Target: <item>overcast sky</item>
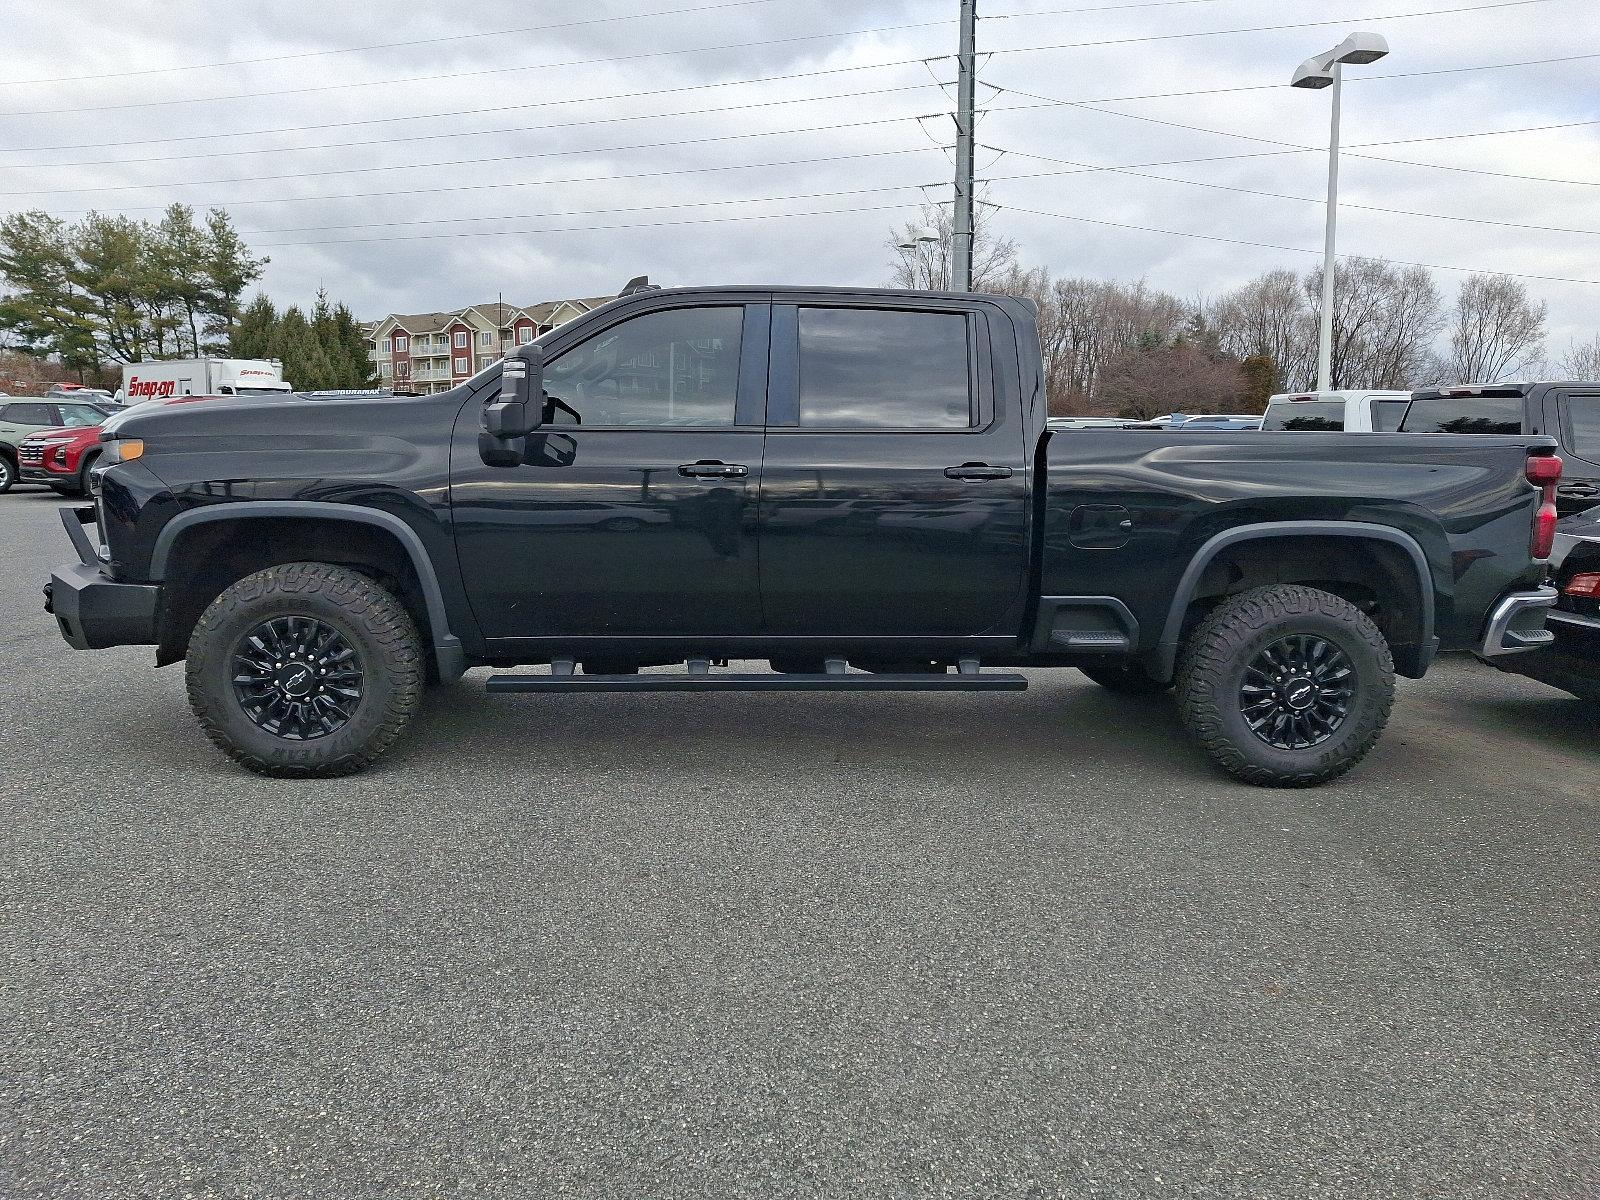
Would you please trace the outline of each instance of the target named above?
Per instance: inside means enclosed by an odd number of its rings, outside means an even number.
[[[520,302],[612,292],[636,273],[666,284],[886,282],[888,229],[913,217],[922,194],[948,200],[953,90],[957,0],[602,0],[482,6],[251,3],[0,1],[0,209],[42,208],[68,218],[92,208],[150,217],[171,201],[227,208],[255,250],[271,256],[263,286],[279,302],[308,301],[320,282],[364,316],[451,308],[503,294]],[[1327,143],[1328,94],[1287,88],[1294,65],[1358,29],[1384,33],[1393,54],[1347,74],[1340,251],[1597,283],[1528,281],[1550,303],[1551,353],[1600,330],[1600,123],[1600,93],[1600,0],[1179,0],[979,0],[983,121],[979,159],[998,229],[1018,242],[1023,262],[1066,275],[1136,278],[1186,297],[1214,295],[1272,266],[1314,267],[1317,255],[1204,240],[1199,234],[1320,252],[1326,153],[1261,153]],[[1566,128],[1358,149],[1372,143],[1558,125]],[[1361,154],[1553,180],[1537,181],[1384,162]],[[1094,111],[1039,100],[1093,101],[1182,91],[1207,94],[1098,103]],[[1194,37],[1182,33],[1314,22],[1312,27]],[[1495,70],[1451,70],[1578,55],[1595,57]],[[1051,159],[1145,171],[1081,173]],[[1170,231],[1130,231],[1069,216]],[[1462,275],[1438,272],[1448,297]]]

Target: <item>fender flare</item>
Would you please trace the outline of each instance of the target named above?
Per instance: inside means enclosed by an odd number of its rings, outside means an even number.
[[[430,625],[433,649],[441,681],[457,680],[465,671],[465,655],[460,640],[450,632],[448,614],[434,566],[417,532],[401,518],[385,510],[332,502],[282,500],[278,501],[236,501],[189,509],[168,521],[156,539],[149,571],[150,582],[159,583],[165,580],[169,557],[179,535],[196,526],[224,520],[283,517],[312,518],[379,527],[395,536],[410,559],[419,580]]]
[[[1438,646],[1435,636],[1435,592],[1431,568],[1423,548],[1410,534],[1392,527],[1367,522],[1275,521],[1239,526],[1214,535],[1198,548],[1183,573],[1173,595],[1159,642],[1151,653],[1150,672],[1161,680],[1169,680],[1174,676],[1183,621],[1204,572],[1221,551],[1243,542],[1280,537],[1322,537],[1364,541],[1378,541],[1397,546],[1406,552],[1414,568],[1422,604],[1422,630],[1415,672],[1419,677],[1431,662]]]

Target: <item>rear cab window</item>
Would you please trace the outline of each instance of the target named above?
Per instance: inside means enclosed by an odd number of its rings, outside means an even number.
[[[975,424],[968,318],[963,313],[916,312],[887,309],[803,307],[798,311],[799,425],[802,429],[966,430]]]
[[[1412,402],[1400,427],[1403,432],[1432,433],[1517,435],[1523,432],[1523,397],[1519,394],[1500,396],[1449,396],[1417,399]]]
[[[1401,400],[1373,398],[1370,402],[1371,406],[1371,427],[1374,432],[1393,432],[1400,431],[1410,403],[1409,399]]]
[[[1345,405],[1343,400],[1318,400],[1314,401],[1286,401],[1270,405],[1261,425],[1262,432],[1283,431],[1342,432],[1345,427]]]

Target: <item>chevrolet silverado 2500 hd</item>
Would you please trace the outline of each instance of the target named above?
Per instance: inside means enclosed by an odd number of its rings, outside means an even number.
[[[329,776],[365,767],[398,737],[429,679],[454,679],[470,666],[498,667],[490,692],[778,690],[1022,690],[1018,667],[1074,667],[1115,692],[1175,691],[1184,723],[1221,768],[1253,784],[1310,785],[1341,775],[1370,749],[1389,716],[1395,673],[1420,677],[1441,647],[1498,655],[1541,646],[1553,591],[1543,585],[1560,463],[1548,438],[1048,429],[1034,314],[1023,301],[991,296],[870,290],[729,288],[637,291],[556,329],[448,392],[408,399],[228,398],[129,410],[106,425],[94,505],[62,511],[80,560],[53,573],[46,601],[75,647],[153,644],[158,666],[185,659],[189,696],[202,727],[223,750],[256,772]],[[767,659],[771,672],[729,673],[728,659]]]

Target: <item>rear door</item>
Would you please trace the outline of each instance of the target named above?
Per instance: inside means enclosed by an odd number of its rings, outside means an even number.
[[[968,636],[1016,629],[1024,585],[1029,487],[1023,423],[1015,369],[996,371],[991,347],[1016,345],[1010,322],[990,307],[930,299],[839,302],[820,294],[814,303],[774,304],[767,432],[759,522],[762,603],[769,632],[789,636]]]

